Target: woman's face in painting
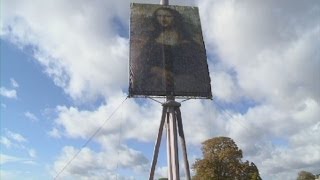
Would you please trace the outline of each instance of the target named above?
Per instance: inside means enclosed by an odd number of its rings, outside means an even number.
[[[174,18],[170,11],[163,9],[161,9],[157,11],[156,16],[157,20],[161,26],[166,27],[170,27],[172,25]]]

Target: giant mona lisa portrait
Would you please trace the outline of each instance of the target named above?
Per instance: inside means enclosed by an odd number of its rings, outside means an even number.
[[[133,97],[146,96],[168,96],[196,98],[212,98],[211,87],[206,54],[199,17],[198,8],[194,7],[178,6],[167,6],[144,4],[131,4],[130,33],[130,68],[129,96]]]

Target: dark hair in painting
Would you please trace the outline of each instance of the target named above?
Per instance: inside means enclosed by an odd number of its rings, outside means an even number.
[[[172,27],[179,33],[182,39],[186,40],[190,40],[190,34],[185,26],[184,20],[181,14],[177,11],[168,7],[160,7],[153,12],[152,19],[154,29],[155,30],[151,32],[151,38],[156,38],[160,35],[163,30],[163,29],[162,25],[158,22],[157,18],[157,14],[159,10],[162,10],[170,12],[170,13],[173,17]]]

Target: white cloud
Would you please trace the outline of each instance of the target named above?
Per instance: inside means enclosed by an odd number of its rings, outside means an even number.
[[[13,89],[11,90],[4,87],[2,87],[1,86],[0,91],[1,96],[5,96],[4,97],[16,99],[17,98],[17,94],[16,90]]]
[[[48,135],[55,138],[60,138],[61,137],[61,133],[60,132],[57,128],[53,128],[52,130],[48,132]]]
[[[309,127],[302,130],[301,131],[290,138],[291,143],[296,146],[302,146],[311,144],[316,145],[318,144],[316,143],[320,141],[320,122],[319,122],[314,125]]]
[[[144,157],[140,157],[141,152],[131,149],[123,144],[128,140],[136,140],[140,141],[153,142],[157,133],[161,116],[161,105],[153,102],[140,106],[134,101],[129,99],[124,103],[113,117],[108,120],[108,116],[113,113],[113,112],[120,103],[120,97],[116,97],[110,101],[107,105],[102,105],[97,109],[92,111],[82,110],[82,111],[74,107],[57,107],[59,114],[56,120],[56,126],[51,132],[73,138],[79,138],[87,140],[101,127],[100,131],[96,134],[92,140],[100,145],[103,151],[95,153],[110,153],[110,159],[108,159],[109,164],[114,164],[117,158],[121,158],[123,163],[130,164],[140,163],[141,159],[147,159]],[[210,100],[206,103],[202,103],[198,101],[191,100],[186,102],[181,110],[182,112],[187,113],[183,117],[185,133],[188,145],[197,145],[202,141],[210,137],[211,133],[219,134],[219,132],[209,132],[214,130],[207,128],[209,123],[214,127],[221,126],[222,128],[223,119],[221,119],[217,122],[213,122],[216,116],[215,112],[207,113],[210,108]],[[144,165],[124,166],[124,168],[129,168],[134,171],[143,172],[147,172],[146,167],[149,167],[149,163]],[[123,157],[115,154],[120,148],[121,154],[125,155],[127,150],[139,153]],[[79,124],[86,124],[86,126],[79,126]],[[81,168],[85,168],[85,165],[81,165]],[[75,175],[75,172],[69,174]],[[206,121],[202,121],[202,119],[206,119]],[[164,174],[156,174],[160,176]],[[125,152],[122,152],[124,147]],[[202,132],[200,133],[193,133],[195,132]],[[103,167],[107,169],[110,167]],[[61,161],[57,160],[56,163]],[[122,95],[122,101],[124,98]]]
[[[212,101],[207,100],[205,101],[194,100],[190,100],[183,103],[181,107],[182,118],[186,140],[188,145],[195,145],[199,146],[200,143],[211,137],[215,135],[222,134],[225,132],[224,127],[224,119],[218,118],[218,111],[213,106]]]
[[[199,1],[202,21],[206,42],[209,48],[215,48],[214,52],[219,61],[218,67],[213,71],[222,73],[212,73],[213,81],[213,94],[217,89],[217,97],[226,101],[239,95],[256,103],[243,114],[230,105],[231,110],[225,125],[228,136],[234,138],[248,159],[256,163],[264,179],[288,179],[287,177],[295,178],[299,170],[306,169],[319,174],[316,169],[319,165],[320,160],[318,155],[319,141],[319,131],[310,131],[316,129],[320,118],[319,104],[320,100],[320,83],[316,80],[320,75],[318,69],[320,65],[319,43],[320,27],[316,17],[320,9],[320,3],[316,1],[300,2],[302,1],[247,1],[243,2],[233,1],[211,1]],[[280,139],[282,143],[278,144],[272,141]]]
[[[27,142],[27,139],[23,136],[21,134],[17,133],[7,130],[6,133],[8,137],[9,138],[14,141],[18,142],[19,143]]]
[[[208,54],[215,54],[209,59],[213,88],[213,92],[218,99],[228,103],[223,110],[214,103],[195,100],[184,102],[181,108],[187,144],[200,148],[200,142],[213,136],[224,135],[232,137],[244,152],[246,159],[256,163],[264,179],[286,179],[295,178],[297,172],[302,169],[309,169],[315,173],[320,161],[319,156],[319,142],[320,96],[319,69],[320,65],[319,44],[320,27],[317,19],[320,7],[319,1],[314,0],[308,1],[290,0],[278,1],[274,0],[264,1],[217,1],[204,0],[198,1]],[[6,38],[20,47],[29,46],[35,47],[35,57],[53,81],[75,100],[85,103],[100,97],[105,99],[104,104],[91,111],[72,106],[68,107],[63,105],[57,107],[57,116],[54,126],[49,134],[54,137],[87,139],[97,130],[125,96],[121,91],[127,88],[128,39],[122,36],[123,32],[117,32],[120,25],[128,29],[129,1],[105,1],[104,3],[80,1],[75,4],[65,1],[44,2],[38,1],[29,2],[7,1],[1,11],[1,38]],[[109,171],[100,176],[93,168],[114,169],[116,150],[120,145],[124,155],[120,157],[125,163],[122,167],[144,167],[142,153],[124,145],[126,140],[149,142],[154,141],[161,115],[161,105],[154,103],[128,100],[121,109],[101,130],[93,140],[99,144],[103,150],[108,150],[108,156],[85,147],[83,157],[79,157],[66,173],[81,177],[93,176],[98,179],[104,176],[117,178],[115,174]],[[71,147],[65,147],[53,167],[57,172],[77,150]],[[247,99],[255,103],[244,110],[239,110],[236,103],[241,103],[240,99]],[[16,97],[16,91],[1,88],[1,95]],[[122,142],[117,145],[119,134],[122,128]],[[89,174],[82,174],[82,168],[90,168]],[[101,163],[102,159],[110,161],[110,166]],[[2,138],[1,142],[8,145],[10,141],[6,141]],[[129,156],[134,156],[135,162],[130,161]],[[169,2],[177,5],[183,1]],[[277,144],[273,141],[281,139],[281,143]]]
[[[36,116],[32,113],[28,111],[24,113],[25,117],[26,117],[32,121],[33,122],[35,122],[39,120],[37,117],[38,116]]]
[[[25,137],[18,133],[10,131],[11,130],[5,129],[5,134],[4,132],[1,136],[0,143],[6,147],[7,148],[16,148],[24,150],[28,148],[25,147],[25,143],[29,142],[28,141]]]
[[[0,163],[1,165],[12,162],[21,161],[21,159],[16,157],[3,154],[0,154]]]
[[[223,100],[229,102],[236,101],[238,97],[242,96],[241,95],[241,91],[240,93],[239,89],[234,81],[235,80],[231,78],[233,77],[227,73],[223,71],[221,72],[215,72],[211,73],[212,75],[211,80],[212,78],[212,80],[211,84],[215,87],[214,90],[214,96],[221,100]]]
[[[46,73],[54,80],[55,84],[61,87],[74,99],[84,102],[88,100],[93,100],[100,96],[111,96],[115,92],[128,87],[128,59],[129,41],[121,35],[129,36],[128,32],[118,32],[119,26],[128,27],[128,22],[130,3],[128,0],[116,2],[112,1],[98,2],[90,1],[92,2],[81,1],[74,3],[63,1],[58,1],[47,3],[39,1],[31,1],[35,6],[30,6],[30,2],[11,1],[3,4],[2,12],[1,16],[3,20],[1,31],[1,36],[15,43],[20,47],[29,46],[33,46],[35,52],[34,56],[43,67]],[[136,2],[148,2],[146,1],[133,1]],[[183,1],[176,1],[182,3],[187,3]],[[39,13],[46,15],[39,16]]]
[[[85,179],[90,177],[94,177],[97,179],[104,179],[107,177],[111,179],[116,179],[117,175],[116,176],[115,171],[119,169],[117,168],[135,167],[137,168],[141,166],[144,167],[147,161],[144,156],[140,153],[131,149],[123,147],[119,152],[116,151],[98,152],[93,151],[88,148],[83,148],[80,155],[70,163],[70,165],[60,174],[58,178],[77,177],[81,179]],[[63,168],[73,157],[79,150],[72,147],[64,147],[63,151],[54,165],[54,169],[56,173],[52,173],[56,177]],[[126,179],[132,179],[130,178],[123,178]]]
[[[37,157],[37,153],[35,149],[30,149],[29,148],[28,153],[31,158],[36,158]]]
[[[127,57],[128,51],[128,41],[117,34],[115,20],[117,14],[122,12],[129,7],[125,8],[121,8],[121,4],[108,1],[98,5],[97,2],[89,2],[81,1],[77,4],[73,4],[63,1],[56,1],[53,3],[44,3],[41,1],[32,2],[38,6],[29,6],[30,2],[25,2],[11,1],[4,4],[3,11],[4,9],[2,36],[22,46],[30,45],[35,47],[35,57],[44,68],[46,73],[53,78],[54,82],[65,90],[71,97],[82,101],[95,99],[98,96],[110,95],[115,91],[117,91],[126,86],[128,73],[127,71],[128,63]],[[42,11],[46,16],[38,16]]]
[[[314,173],[318,173],[316,168],[320,165],[319,147],[320,149],[319,139],[320,135],[320,131],[318,131],[320,113],[319,104],[306,100],[307,105],[302,108],[292,109],[280,109],[270,105],[257,106],[250,109],[244,115],[231,113],[231,117],[226,125],[229,137],[232,137],[243,151],[245,158],[243,158],[255,162],[264,178],[269,179],[280,179],[285,176],[292,177],[296,176],[299,170],[309,170]],[[306,116],[309,118],[300,118]]]
[[[17,179],[17,173],[15,172],[11,172],[5,171],[1,169],[0,172],[0,178],[3,179]]]
[[[10,148],[12,146],[12,142],[6,137],[1,137],[0,142],[2,144],[7,148]]]
[[[27,179],[25,178],[32,179],[44,179],[44,176],[40,176],[43,174],[38,175],[40,174],[36,171],[24,171],[23,168],[8,170],[6,168],[2,168],[0,171],[0,179],[12,180],[17,179]],[[46,175],[45,178],[47,177]],[[28,166],[27,164],[26,166]]]
[[[101,106],[95,110],[91,111],[85,110],[80,110],[75,107],[69,107],[61,106],[57,107],[58,117],[55,121],[57,126],[56,129],[68,136],[74,138],[89,138],[97,129],[102,128],[98,136],[103,136],[107,134],[118,134],[120,127],[123,133],[123,137],[127,139],[137,139],[143,141],[148,141],[154,138],[156,134],[154,130],[158,128],[161,115],[160,105],[153,102],[140,107],[137,103],[131,100],[126,100],[126,101],[118,112],[110,119],[108,119],[109,117],[117,108],[126,97],[122,95],[110,99],[108,104]],[[79,124],[86,124],[86,126],[79,127]],[[142,127],[149,127],[147,128],[140,128]]]
[[[35,164],[35,162],[27,158],[22,158],[8,155],[0,153],[0,165],[3,165],[9,163],[14,163],[29,164]]]
[[[101,130],[95,136],[92,141],[98,142],[105,152],[114,151],[120,148],[117,144],[121,135],[121,148],[126,140],[134,140],[150,142],[154,141],[158,130],[161,116],[161,105],[153,102],[140,106],[134,101],[130,99],[126,101],[112,118],[108,120],[106,124],[102,126],[109,116],[116,108],[124,98],[123,96],[112,99],[109,104],[100,106],[98,109],[91,111],[83,110],[81,111],[73,107],[58,107],[59,116],[56,120],[56,127],[51,132],[73,138],[81,138],[87,141],[101,126]],[[207,128],[209,124],[215,127],[220,126],[222,127],[223,119],[221,119],[217,122],[213,122],[213,120],[216,116],[214,112],[207,113],[207,110],[210,109],[210,102],[204,103],[191,100],[186,102],[181,110],[183,113],[184,126],[187,143],[190,144],[196,145],[213,135],[210,133],[211,128]],[[133,155],[130,161],[128,162],[137,163]],[[136,165],[131,167],[133,170],[140,166]],[[139,169],[145,170],[145,166],[143,166]],[[79,124],[86,124],[86,126],[79,126]],[[115,155],[109,155],[115,158],[118,157]],[[202,121],[202,119],[206,119],[208,121]],[[110,158],[108,162],[113,162]],[[129,160],[129,159],[121,161],[125,162]],[[201,133],[193,133],[195,132],[203,132]],[[218,134],[218,132],[213,133]]]
[[[101,148],[102,149],[96,152],[86,147],[83,151],[88,152],[88,156],[96,157],[88,168],[86,163],[82,163],[75,160],[74,164],[78,166],[71,165],[70,169],[65,174],[74,177],[89,177],[100,173],[102,179],[107,176],[105,173],[109,173],[113,173],[117,167],[120,169],[127,169],[134,172],[146,172],[149,165],[148,160],[142,153],[125,145],[126,140],[135,139],[142,141],[149,141],[154,139],[156,134],[155,129],[157,129],[160,117],[159,112],[149,111],[151,107],[162,107],[157,104],[151,103],[143,109],[139,109],[139,107],[133,100],[127,100],[109,120],[108,118],[125,98],[124,96],[111,98],[109,103],[101,106],[97,109],[92,111],[80,110],[74,107],[56,107],[59,114],[56,120],[56,126],[51,132],[52,135],[56,135],[87,140],[99,129],[101,130],[91,140],[98,143]],[[73,152],[66,156],[67,150],[56,160],[54,168],[57,171],[62,168],[76,151],[77,150],[72,150]],[[85,174],[81,169],[92,169]],[[81,156],[77,156],[78,159],[84,156],[81,151]],[[79,124],[86,124],[86,126],[79,126]],[[102,175],[100,171],[105,171]]]
[[[319,83],[316,83],[315,77],[319,77],[320,75],[318,70],[320,57],[317,48],[319,44],[318,38],[320,33],[320,28],[315,17],[318,11],[319,4],[314,1],[310,1],[302,4],[297,1],[293,2],[289,1],[283,1],[291,5],[280,4],[276,1],[260,2],[249,1],[236,3],[231,1],[221,1],[213,3],[210,1],[201,1],[200,7],[202,11],[204,23],[203,24],[206,34],[209,47],[214,46],[221,61],[233,69],[236,73],[236,78],[238,81],[240,90],[244,90],[244,94],[259,101],[263,100],[274,101],[277,103],[286,103],[285,105],[291,104],[306,95],[310,95],[319,101]],[[312,9],[306,13],[306,9]]]
[[[19,86],[19,85],[14,78],[10,78],[11,86],[14,88],[18,88]]]
[[[155,172],[155,176],[161,178],[168,177],[168,167],[166,166],[162,167],[157,167]]]

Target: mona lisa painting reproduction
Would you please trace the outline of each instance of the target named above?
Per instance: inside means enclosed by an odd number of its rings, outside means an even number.
[[[211,87],[206,54],[199,17],[198,8],[194,7],[178,6],[167,6],[144,4],[131,4],[130,31],[130,56],[129,67],[130,73],[129,92],[129,96],[134,97],[156,97],[167,96],[194,98],[212,98]]]

